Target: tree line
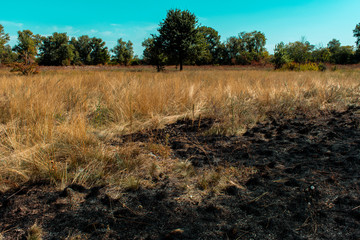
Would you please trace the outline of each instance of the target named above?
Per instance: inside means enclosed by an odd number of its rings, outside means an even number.
[[[166,65],[178,65],[182,71],[184,65],[240,65],[273,63],[276,69],[281,68],[289,64],[321,63],[350,64],[360,62],[360,23],[356,25],[353,33],[356,40],[356,46],[342,46],[339,40],[334,39],[329,42],[326,47],[316,47],[304,39],[286,44],[282,42],[276,45],[273,56],[269,54],[265,47],[267,41],[265,34],[259,31],[243,32],[229,38],[225,41],[221,42],[219,33],[213,28],[200,25],[196,16],[187,10],[172,9],[167,12],[166,18],[160,22],[157,32],[142,42],[144,49],[142,60],[134,56],[133,43],[119,38],[114,48],[109,50],[102,38],[91,37],[84,35],[77,38],[71,38],[65,33],[54,33],[50,36],[35,35],[29,30],[18,31],[18,43],[12,48],[8,43],[10,39],[8,34],[4,32],[4,27],[0,24],[0,64],[9,64],[14,63],[28,65],[63,66],[76,65],[100,65],[111,64],[132,65],[144,64],[156,66],[158,71],[163,70]]]

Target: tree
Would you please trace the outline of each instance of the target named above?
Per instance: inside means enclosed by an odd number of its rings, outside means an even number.
[[[239,38],[233,36],[229,38],[228,38],[226,42],[225,41],[225,46],[227,54],[227,58],[226,62],[229,64],[234,64],[238,63],[236,61],[238,58],[240,54],[240,52],[243,52],[244,50],[243,46]]]
[[[321,62],[323,63],[328,62],[330,61],[331,53],[329,49],[327,48],[320,47],[320,48],[313,50],[312,55],[312,59],[313,61],[318,63]]]
[[[26,64],[30,64],[34,62],[35,62],[35,57],[37,54],[38,47],[40,43],[40,37],[39,35],[35,35],[29,30],[24,30],[22,31],[18,31],[18,44],[14,46],[13,51],[15,51],[18,55],[19,60],[24,62]]]
[[[93,37],[91,40],[91,46],[92,50],[90,54],[91,60],[91,64],[96,65],[103,64],[103,65],[107,63],[110,59],[108,48],[104,46],[106,44],[102,39]]]
[[[332,39],[327,45],[328,48],[330,52],[331,53],[333,54],[339,51],[341,45],[340,41],[336,39]]]
[[[283,65],[286,64],[291,61],[291,60],[287,52],[286,45],[282,42],[275,46],[274,52],[274,56],[272,61],[274,64],[275,69],[279,69],[282,68]]]
[[[358,23],[353,31],[354,36],[353,34],[353,36],[356,37],[356,45],[359,49],[360,47],[360,22],[359,25]]]
[[[77,64],[91,65],[92,63],[91,54],[92,50],[91,39],[88,35],[79,36],[77,40],[74,36],[71,40],[70,43],[74,46],[75,50],[74,63]]]
[[[332,56],[333,60],[336,64],[350,64],[354,61],[353,60],[354,55],[353,46],[341,46],[337,52]]]
[[[9,48],[11,53],[11,47],[10,49],[9,45],[5,45],[10,39],[9,34],[4,32],[4,28],[0,23],[0,64],[3,64],[1,63],[6,62],[6,56],[8,52]]]
[[[341,44],[339,40],[333,39],[327,44],[330,54],[330,61],[331,63],[340,64],[348,64],[353,62],[354,60],[354,56],[353,47],[351,46],[341,46]]]
[[[242,42],[244,50],[250,53],[254,53],[259,54],[263,53],[265,49],[266,39],[265,34],[259,31],[253,31],[253,32],[246,33],[248,32],[241,32],[239,35],[239,40]]]
[[[0,23],[0,48],[3,48],[5,45],[10,39],[9,34],[4,32],[4,28]]]
[[[157,36],[153,36],[150,38],[145,39],[142,45],[145,48],[143,52],[144,60],[147,64],[154,65],[155,65],[158,72],[162,71],[163,70],[167,60],[167,58],[163,50],[160,42]]]
[[[66,33],[59,33],[55,32],[52,36],[42,38],[42,44],[40,48],[40,64],[44,65],[57,66],[67,66],[74,62],[73,61],[75,56],[75,47],[69,43],[69,38]]]
[[[16,53],[12,51],[12,49],[10,45],[5,45],[5,46],[0,52],[0,65],[1,63],[5,64],[9,64],[12,63],[16,61],[18,57]]]
[[[18,44],[14,46],[13,50],[17,53],[18,57],[18,63],[14,63],[11,71],[16,72],[20,72],[25,75],[28,75],[38,73],[38,66],[36,62],[35,61],[35,57],[37,54],[37,50],[40,43],[41,38],[39,35],[35,35],[29,30],[25,30],[21,31],[18,31]]]
[[[254,61],[258,62],[266,57],[268,54],[265,48],[266,40],[265,34],[261,32],[257,31],[251,32],[242,32],[236,37],[229,37],[225,45],[228,52],[231,64],[250,64]]]
[[[106,43],[100,38],[95,37],[91,38],[87,35],[83,35],[77,39],[73,37],[69,43],[74,46],[75,51],[74,52],[74,58],[73,60],[74,64],[95,65],[102,64],[106,64],[110,58],[108,49],[105,45]]]
[[[114,53],[113,60],[114,61],[119,64],[123,64],[126,66],[128,65],[130,61],[133,57],[133,45],[131,41],[126,42],[122,40],[122,38],[120,38],[119,40],[118,38],[117,44],[111,51]]]
[[[180,66],[180,70],[183,70],[183,66],[184,62],[194,55],[193,48],[197,43],[198,39],[198,31],[197,27],[198,21],[195,15],[187,10],[183,11],[177,9],[168,10],[166,18],[159,24],[160,28],[158,29],[159,35],[159,39],[168,57],[174,58]]]
[[[312,51],[314,48],[315,47],[308,42],[308,41],[303,40],[301,41],[297,41],[293,43],[288,43],[290,44],[286,45],[286,49],[287,53],[292,61],[296,63],[302,64],[307,62],[311,60],[311,55]]]
[[[204,39],[205,43],[205,53],[204,53],[202,58],[198,59],[201,64],[212,64],[219,63],[220,53],[220,47],[221,43],[220,40],[220,36],[216,30],[210,27],[203,26],[198,28],[198,31],[201,37]]]

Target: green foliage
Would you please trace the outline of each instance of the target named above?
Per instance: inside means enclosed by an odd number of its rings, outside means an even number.
[[[199,42],[205,45],[199,49],[203,49],[203,53],[200,55],[196,61],[197,64],[214,64],[219,63],[220,55],[220,48],[221,43],[220,40],[220,36],[216,30],[210,27],[202,26],[198,28],[199,38]]]
[[[265,47],[266,42],[266,38],[263,32],[256,31],[251,32],[242,32],[236,37],[230,37],[225,44],[226,50],[228,53],[228,57],[227,62],[231,64],[241,64],[243,65],[250,64],[253,62],[260,62],[267,54]]]
[[[313,44],[312,46],[308,41],[301,40],[303,41],[297,41],[293,43],[289,43],[286,47],[287,54],[288,54],[290,59],[297,63],[301,63],[303,64],[307,62],[311,57],[311,53],[314,48]]]
[[[6,43],[10,40],[9,34],[4,32],[4,28],[0,23],[0,49],[4,47]]]
[[[33,63],[19,62],[15,62],[11,64],[12,68],[10,71],[13,72],[19,72],[23,75],[27,75],[38,74],[39,72],[38,64],[34,62]]]
[[[101,64],[103,65],[107,63],[110,59],[108,48],[104,46],[106,44],[102,39],[93,37],[91,40],[91,48],[92,50],[90,54],[91,60],[91,64],[93,65],[97,65]]]
[[[339,51],[341,45],[340,41],[336,39],[332,39],[327,45],[328,48],[331,54],[333,54]]]
[[[75,47],[69,43],[69,38],[66,33],[59,33],[55,32],[52,36],[42,38],[42,44],[40,48],[40,61],[39,61],[41,65],[62,66],[66,66],[70,65],[73,61],[75,57],[74,50],[75,52]]]
[[[9,34],[4,32],[4,28],[0,23],[0,64],[3,63],[6,58],[4,55],[7,53],[8,53],[8,45],[4,45],[10,40]],[[11,53],[11,49],[10,47],[10,51]]]
[[[322,72],[326,71],[327,70],[327,66],[323,63],[321,61],[318,65],[318,70]]]
[[[240,52],[243,52],[243,49],[240,40],[236,37],[232,37],[228,38],[225,44],[225,50],[227,53],[227,58],[224,60],[229,64],[236,64],[236,60],[240,54]]]
[[[142,64],[142,60],[136,55],[135,55],[130,62],[130,65],[133,66],[137,66]]]
[[[352,46],[341,46],[341,44],[339,40],[333,39],[327,45],[330,52],[330,57],[329,62],[337,64],[347,64],[354,63],[356,56],[355,54],[354,56],[354,50]]]
[[[90,65],[92,64],[91,53],[92,52],[91,39],[88,35],[79,36],[77,40],[74,36],[71,40],[70,43],[74,46],[75,50],[75,52],[74,63],[80,65],[78,64]]]
[[[275,46],[274,52],[274,56],[272,60],[273,63],[275,67],[275,69],[279,69],[283,67],[283,65],[289,63],[291,60],[286,50],[285,44],[282,42]]]
[[[242,45],[245,52],[250,53],[249,55],[253,58],[248,60],[251,61],[259,61],[263,54],[265,50],[266,38],[264,33],[258,31],[254,31],[249,33],[243,32],[242,31],[239,35],[239,39]]]
[[[18,57],[16,53],[12,51],[12,47],[11,49],[10,45],[5,45],[4,47],[0,49],[0,64],[8,64],[12,63],[16,61]]]
[[[352,46],[341,46],[341,43],[337,39],[333,39],[327,44],[327,48],[320,47],[316,49],[315,47],[308,42],[303,40],[292,43],[287,44],[281,43],[276,45],[272,62],[274,63],[276,69],[280,69],[283,65],[290,64],[283,68],[293,70],[298,70],[295,63],[300,64],[297,66],[307,66],[307,63],[313,62],[318,63],[326,63],[345,64],[354,63],[356,60],[356,56],[354,53]],[[304,68],[312,68],[310,65]],[[316,70],[314,69],[308,69],[311,70]]]
[[[360,47],[360,22],[359,25],[358,23],[353,31],[353,36],[356,37],[356,45],[359,49]]]
[[[354,53],[353,48],[352,46],[341,46],[337,52],[333,54],[332,58],[334,62],[334,63],[339,64],[349,64],[353,63],[353,57]]]
[[[35,57],[37,54],[38,47],[40,43],[41,38],[39,35],[35,35],[29,30],[25,30],[21,31],[18,31],[18,44],[14,46],[13,50],[18,54],[18,59],[20,62],[24,62],[26,64],[30,64],[35,62]]]
[[[196,44],[194,44],[190,45],[189,50],[191,53],[188,57],[183,63],[193,65],[198,64],[205,64],[210,62],[212,58],[210,51],[209,51],[207,42],[203,35],[198,32],[197,31],[196,38]]]
[[[23,31],[18,31],[18,44],[12,49],[17,53],[18,57],[18,62],[13,64],[12,72],[20,72],[25,75],[35,74],[39,72],[37,63],[35,61],[35,57],[37,53],[38,45],[39,47],[41,37],[39,35],[35,35],[29,30],[25,30]]]
[[[133,57],[134,53],[133,52],[133,45],[131,41],[126,42],[122,40],[122,38],[120,38],[119,40],[118,38],[117,45],[111,50],[114,54],[114,56],[112,58],[113,61],[119,64],[123,64],[123,65],[127,66]]]
[[[157,71],[159,72],[163,70],[165,65],[167,61],[167,57],[164,52],[161,43],[158,38],[157,36],[152,36],[151,38],[145,39],[142,45],[145,48],[143,53],[144,59],[144,61],[148,64],[156,66]]]
[[[323,62],[321,63],[328,62],[329,62],[331,57],[331,53],[329,49],[327,48],[317,48],[319,49],[315,49],[312,53],[312,59],[313,61],[318,63]]]
[[[79,65],[97,65],[102,64],[104,65],[108,63],[110,59],[108,48],[104,45],[107,44],[100,38],[95,37],[91,38],[87,35],[83,35],[77,39],[73,37],[69,43],[74,46],[74,56],[73,63]]]
[[[90,115],[91,122],[96,126],[102,126],[106,124],[110,121],[112,120],[111,113],[109,109],[98,104],[95,111]]]
[[[305,63],[304,64],[293,62],[288,62],[282,66],[281,70],[300,71],[325,71],[327,66],[322,63],[319,64],[311,62]]]
[[[194,57],[195,54],[194,49],[198,43],[199,38],[197,26],[198,22],[196,16],[187,10],[183,11],[177,9],[173,9],[168,11],[165,19],[160,23],[160,27],[158,30],[159,34],[158,38],[166,54],[169,58],[173,58],[180,67],[182,71],[184,62],[189,59]]]

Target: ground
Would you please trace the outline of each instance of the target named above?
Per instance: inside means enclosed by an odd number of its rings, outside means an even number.
[[[341,112],[330,112],[324,111],[311,116],[301,113],[289,118],[274,115],[267,121],[259,123],[240,136],[227,136],[211,134],[209,129],[217,122],[213,119],[181,120],[164,128],[125,136],[117,136],[108,144],[119,145],[129,142],[144,142],[151,141],[169,145],[173,158],[187,159],[197,169],[211,167],[215,169],[219,166],[238,168],[252,167],[257,170],[241,186],[236,184],[229,185],[218,193],[210,191],[199,200],[194,197],[183,198],[183,192],[174,186],[172,179],[166,176],[159,176],[157,185],[150,188],[141,187],[136,190],[126,192],[116,197],[110,194],[106,185],[89,188],[74,184],[60,190],[45,182],[30,183],[18,188],[0,194],[0,231],[5,239],[24,239],[28,234],[28,229],[36,222],[43,230],[45,239],[298,239],[360,239],[360,107],[349,107]]]

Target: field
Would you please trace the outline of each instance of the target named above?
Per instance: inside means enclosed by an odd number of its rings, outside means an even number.
[[[231,69],[191,68],[182,72],[172,71],[157,74],[151,69],[70,69],[49,68],[34,76],[26,77],[10,73],[5,69],[0,69],[0,239],[11,239],[37,237],[47,239],[290,239],[360,239],[360,104],[360,71],[356,68],[322,72],[279,72],[268,69]]]

